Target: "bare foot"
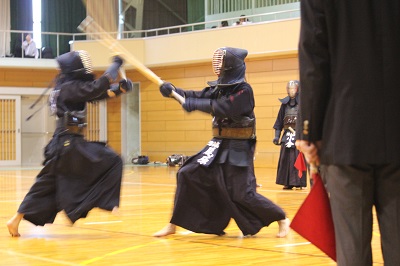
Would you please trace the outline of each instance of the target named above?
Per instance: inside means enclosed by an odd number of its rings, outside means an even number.
[[[24,214],[17,213],[7,222],[7,226],[8,230],[12,237],[19,237],[20,235],[18,231],[19,224],[22,219],[24,215]]]
[[[279,230],[279,231],[277,235],[278,238],[282,238],[286,236],[289,233],[290,229],[290,220],[287,218],[279,221],[278,220]]]
[[[119,208],[120,207],[116,206],[112,209],[112,212],[111,213],[116,216],[120,216],[120,213]]]
[[[176,230],[176,225],[175,225],[171,223],[170,223],[167,225],[162,229],[154,234],[153,235],[153,236],[158,237],[166,236],[171,234],[175,234]]]

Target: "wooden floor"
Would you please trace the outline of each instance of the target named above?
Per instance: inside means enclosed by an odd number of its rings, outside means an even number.
[[[92,210],[86,219],[81,219],[71,226],[63,213],[59,213],[54,223],[41,227],[36,227],[23,219],[20,226],[21,238],[12,238],[8,233],[6,222],[14,214],[40,168],[0,168],[0,265],[171,265],[337,265],[319,250],[292,230],[287,238],[280,239],[275,237],[278,230],[277,222],[263,229],[254,237],[244,239],[233,219],[226,230],[227,235],[221,237],[212,235],[196,234],[179,228],[176,234],[163,238],[156,238],[151,235],[160,229],[169,221],[175,188],[175,175],[178,168],[161,165],[150,166],[125,166],[120,209],[120,213],[117,217],[110,213],[96,209]],[[256,168],[257,180],[263,186],[257,191],[282,207],[291,219],[310,190],[283,191],[281,186],[274,184],[276,169]],[[375,219],[373,244],[374,256],[374,265],[383,265],[379,241],[379,234]]]

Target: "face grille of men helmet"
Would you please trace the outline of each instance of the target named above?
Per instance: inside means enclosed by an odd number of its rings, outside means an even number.
[[[81,50],[78,51],[78,52],[82,63],[85,70],[85,73],[88,74],[93,73],[93,69],[91,59],[87,51]]]
[[[221,47],[214,51],[212,60],[212,64],[214,73],[218,75],[218,81],[209,82],[210,85],[215,86],[215,85],[222,86],[227,86],[245,81],[245,73],[246,67],[244,61],[248,53],[248,51],[244,49],[229,47]]]
[[[81,74],[91,74],[93,70],[91,61],[89,56],[87,52],[83,50],[78,50],[80,51],[74,51],[63,54],[56,58],[57,61],[63,74],[68,74],[72,75]]]
[[[292,80],[287,83],[287,92],[289,96],[290,97],[292,98],[296,97],[297,94],[299,89],[299,81],[295,80]]]
[[[62,77],[64,81],[69,80],[76,80],[74,79],[88,81],[94,80],[93,69],[90,57],[88,53],[82,49],[78,51],[74,51],[63,54],[56,58],[56,60],[59,66],[61,71]]]
[[[223,69],[223,65],[224,57],[226,53],[226,50],[220,49],[218,49],[214,51],[212,62],[213,70],[214,73],[219,76],[221,73],[221,69]]]

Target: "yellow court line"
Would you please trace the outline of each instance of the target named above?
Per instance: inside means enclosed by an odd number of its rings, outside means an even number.
[[[128,176],[136,172],[132,170],[128,171],[130,172],[124,173],[123,172],[123,176]]]
[[[117,255],[122,253],[130,251],[144,247],[157,243],[159,243],[163,240],[165,240],[165,238],[159,240],[150,242],[145,244],[138,245],[131,247],[119,250],[109,253],[105,254],[102,256],[97,257],[81,262],[80,265],[87,265],[96,262],[105,258],[106,257]],[[175,238],[168,238],[168,240],[173,240],[177,238]]]
[[[23,257],[28,259],[46,262],[54,264],[63,265],[76,266],[80,264],[70,262],[53,259],[38,256],[22,253],[16,252],[9,250],[0,250],[0,253],[16,256],[14,257]]]

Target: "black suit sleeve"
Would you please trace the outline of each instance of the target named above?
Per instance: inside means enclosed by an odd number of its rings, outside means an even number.
[[[300,97],[300,104],[296,129],[298,139],[313,141],[321,140],[322,136],[322,128],[326,110],[329,100],[331,87],[330,66],[330,55],[328,41],[328,30],[326,22],[326,9],[324,6],[326,1],[314,0],[305,0],[301,2],[301,25],[299,47],[300,81],[301,86]]]

